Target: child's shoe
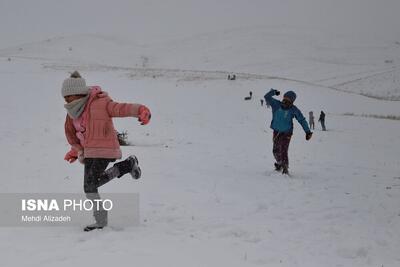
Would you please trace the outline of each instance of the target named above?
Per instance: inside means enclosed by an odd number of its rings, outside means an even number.
[[[282,166],[282,174],[289,175],[288,168],[287,166]]]
[[[283,166],[277,163],[274,163],[275,169],[277,171],[281,171],[282,167]]]

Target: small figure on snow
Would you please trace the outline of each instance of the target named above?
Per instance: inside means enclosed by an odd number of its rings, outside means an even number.
[[[120,103],[115,102],[98,86],[86,86],[86,82],[76,70],[70,77],[64,80],[61,91],[62,95],[66,102],[64,106],[67,111],[65,123],[65,134],[68,142],[71,146],[71,150],[66,154],[64,159],[71,163],[77,160],[84,165],[84,190],[87,198],[93,201],[97,201],[101,199],[97,188],[117,177],[119,178],[125,174],[129,173],[135,179],[139,179],[141,175],[141,171],[136,157],[132,155],[122,161],[116,163],[111,167],[107,169],[108,164],[122,157],[116,131],[113,127],[112,117],[136,117],[142,125],[149,123],[151,116],[150,110],[145,106],[140,104]],[[86,226],[84,230],[89,231],[96,229],[101,229],[107,225],[108,218],[106,210],[100,209],[94,209],[93,213],[96,223]]]
[[[260,98],[261,106],[263,106],[264,102],[264,101],[265,100],[261,99]]]
[[[306,141],[310,140],[312,136],[312,132],[309,128],[306,120],[299,109],[293,104],[296,98],[296,94],[292,91],[289,91],[284,94],[282,101],[274,99],[273,96],[277,96],[281,93],[278,90],[272,89],[264,96],[266,102],[272,107],[272,116],[273,116],[270,127],[273,129],[273,154],[276,160],[275,167],[276,171],[282,171],[283,174],[289,174],[288,170],[289,166],[288,151],[289,145],[293,132],[293,117],[297,120],[302,127],[306,134]]]
[[[251,100],[252,98],[252,91],[250,91],[249,94],[249,96],[245,97],[244,100]]]
[[[313,111],[310,111],[309,114],[309,125],[310,129],[314,130],[315,128],[315,122],[314,118]]]
[[[230,75],[230,73],[228,76],[228,80],[236,80],[236,75],[234,74]]]
[[[325,114],[322,110],[319,117],[319,120],[318,120],[321,124],[322,130],[325,131],[326,131],[325,122]]]

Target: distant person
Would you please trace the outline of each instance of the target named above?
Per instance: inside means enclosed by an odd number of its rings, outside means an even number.
[[[288,151],[289,145],[293,132],[293,117],[297,120],[302,127],[306,135],[305,137],[307,141],[311,139],[312,133],[309,128],[306,120],[299,109],[293,104],[296,98],[296,94],[292,91],[289,91],[284,94],[282,102],[273,98],[274,95],[278,96],[280,93],[278,90],[272,89],[264,96],[266,103],[269,103],[272,108],[272,119],[270,127],[273,129],[273,154],[276,160],[275,164],[275,170],[282,171],[282,174],[289,174],[288,170],[289,166]]]
[[[231,77],[229,73],[228,76],[228,80],[231,80]]]
[[[314,130],[315,128],[315,123],[314,118],[313,111],[310,111],[309,114],[309,125],[310,129]]]
[[[72,75],[63,81],[61,92],[62,96],[66,102],[64,106],[67,113],[64,126],[66,138],[71,147],[70,151],[63,158],[71,164],[77,160],[84,165],[84,190],[87,198],[93,202],[101,201],[98,188],[117,177],[119,178],[128,173],[135,179],[139,179],[141,175],[141,171],[136,157],[133,154],[124,160],[113,164],[113,166],[107,169],[108,164],[121,158],[122,154],[115,129],[113,125],[112,118],[117,117],[135,117],[143,125],[149,123],[151,117],[150,110],[145,106],[140,104],[120,103],[113,101],[99,86],[86,86],[86,82],[76,70]],[[106,210],[101,208],[94,208],[93,212],[95,223],[85,227],[83,231],[90,231],[96,229],[101,229],[107,225],[108,218]]]
[[[245,97],[244,100],[251,100],[252,98],[252,91],[250,91],[249,94],[249,96]]]
[[[260,98],[261,106],[263,106],[264,102],[264,101],[265,100],[261,99]]]
[[[325,122],[325,114],[322,110],[319,117],[319,120],[318,120],[321,124],[322,130],[325,131],[326,131]]]

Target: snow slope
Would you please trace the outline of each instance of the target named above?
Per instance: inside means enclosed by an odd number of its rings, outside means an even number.
[[[131,153],[138,155],[143,169],[143,180],[133,181],[127,177],[107,184],[100,192],[138,192],[140,196],[141,226],[119,230],[107,229],[101,232],[83,233],[80,228],[1,228],[0,235],[5,242],[1,243],[1,261],[3,266],[64,266],[88,264],[107,266],[116,262],[151,266],[397,266],[400,262],[397,251],[400,241],[398,237],[399,221],[399,167],[398,152],[400,127],[398,121],[342,116],[343,113],[400,115],[398,104],[281,79],[239,79],[234,82],[225,80],[225,74],[219,79],[207,79],[207,73],[194,79],[185,79],[186,72],[175,72],[174,76],[130,79],[130,69],[91,69],[83,62],[84,75],[90,84],[98,84],[111,93],[115,100],[145,103],[152,109],[153,119],[149,126],[141,127],[132,119],[116,120],[117,128],[127,130],[135,146],[122,148],[125,156]],[[67,74],[65,69],[43,68],[42,64],[52,63],[62,65],[64,60],[50,59],[35,60],[13,57],[11,62],[3,61],[0,66],[6,100],[1,106],[1,110],[6,116],[1,132],[1,145],[3,149],[1,192],[80,192],[82,188],[82,165],[68,165],[62,158],[68,148],[63,135],[63,119],[65,115],[60,94],[60,84]],[[270,110],[260,106],[259,100],[270,87],[281,89],[294,88],[298,94],[297,104],[305,113],[312,109],[317,113],[321,108],[328,112],[326,133],[316,130],[312,141],[306,142],[303,134],[297,124],[290,152],[292,179],[273,172],[271,149]],[[251,89],[256,98],[249,102],[242,101]]]
[[[134,181],[128,177],[113,181],[101,188],[99,192],[134,192],[140,195],[140,227],[110,228],[85,234],[80,227],[0,227],[0,266],[136,265],[141,266],[363,266],[399,266],[400,192],[400,125],[398,120],[381,119],[369,117],[400,117],[399,101],[387,101],[382,99],[399,99],[398,73],[399,47],[397,40],[351,37],[308,28],[280,25],[242,26],[240,20],[230,28],[228,19],[212,30],[164,34],[170,37],[150,41],[134,40],[127,34],[77,33],[49,35],[41,41],[33,38],[24,43],[14,43],[0,48],[0,78],[2,85],[0,144],[2,148],[0,192],[82,192],[83,166],[78,163],[69,164],[62,159],[68,149],[63,130],[65,112],[60,92],[61,84],[71,70],[79,69],[90,85],[100,85],[117,101],[144,103],[150,107],[153,116],[149,126],[140,126],[135,119],[116,119],[115,123],[117,130],[127,130],[133,146],[122,148],[124,157],[131,153],[138,155],[143,173],[142,179]],[[299,125],[295,121],[295,131],[290,147],[290,170],[293,177],[285,177],[273,170],[273,164],[270,122],[271,110],[261,106],[259,101],[270,88],[295,90],[299,96],[295,102],[305,115],[312,109],[316,115],[323,109],[327,114],[327,131],[322,133],[318,124],[311,141],[307,142]],[[227,81],[226,76],[236,72],[239,80]],[[253,101],[242,101],[249,91],[253,92]],[[179,6],[186,17],[190,4]],[[153,11],[154,2],[140,4]],[[232,11],[238,12],[247,5],[241,4]],[[174,6],[164,4],[162,8],[173,10]],[[154,22],[145,29],[158,28]],[[98,12],[108,14],[104,7]],[[145,24],[133,25],[140,29]],[[170,22],[160,28],[169,28]]]
[[[360,94],[375,98],[391,100],[400,100],[400,73],[398,68],[400,47],[397,41],[376,39],[369,36],[358,38],[348,35],[333,36],[328,32],[292,27],[255,26],[234,28],[192,35],[188,37],[147,44],[140,44],[125,37],[97,34],[80,34],[50,38],[40,41],[0,49],[0,58],[28,58],[48,63],[50,67],[67,70],[76,67],[92,70],[109,70],[135,68],[131,71],[139,71],[143,68],[149,69],[233,72],[241,73],[245,76],[260,75],[298,81],[321,87]]]

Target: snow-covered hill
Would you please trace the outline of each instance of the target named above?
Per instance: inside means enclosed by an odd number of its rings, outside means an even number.
[[[287,80],[262,78],[231,81],[223,79],[209,79],[193,74],[198,79],[185,79],[186,72],[175,72],[172,76],[152,78],[131,77],[129,69],[109,69],[106,73],[101,69],[89,68],[82,72],[89,84],[101,84],[116,100],[146,103],[154,113],[150,126],[141,127],[132,119],[116,120],[117,128],[127,130],[135,147],[124,148],[124,156],[134,152],[140,159],[143,170],[143,179],[136,182],[126,177],[106,185],[100,192],[138,192],[140,196],[141,226],[117,231],[110,229],[95,233],[83,234],[80,228],[2,228],[0,234],[5,241],[1,246],[3,264],[9,266],[65,266],[73,264],[96,264],[104,267],[113,262],[134,262],[143,266],[167,265],[180,266],[297,266],[380,266],[395,266],[400,262],[397,256],[399,219],[398,200],[398,170],[399,121],[346,116],[340,114],[356,114],[399,115],[398,104]],[[63,135],[63,118],[65,114],[59,88],[67,73],[66,69],[43,68],[50,60],[33,60],[25,58],[13,58],[11,62],[1,62],[1,73],[7,101],[2,104],[1,111],[6,115],[1,134],[3,180],[0,185],[3,192],[81,192],[83,167],[76,163],[71,166],[62,159],[68,148]],[[327,114],[328,132],[316,131],[312,141],[306,142],[300,128],[296,126],[296,130],[290,152],[292,179],[273,172],[271,149],[270,110],[260,106],[259,100],[270,87],[281,89],[292,88],[298,93],[297,105],[305,112],[325,110]],[[250,89],[256,98],[249,102],[242,101]],[[17,256],[20,252],[34,256],[23,258]]]
[[[381,40],[353,39],[348,36],[332,37],[326,33],[304,29],[279,27],[260,27],[238,28],[201,34],[171,41],[148,44],[137,44],[122,37],[99,35],[76,35],[52,38],[37,42],[0,49],[0,56],[5,59],[12,58],[28,58],[51,63],[59,68],[70,69],[101,70],[124,68],[132,68],[135,72],[141,69],[155,69],[203,71],[237,72],[247,75],[255,74],[305,82],[313,85],[360,94],[383,99],[400,100],[400,73],[398,68],[400,60],[400,45],[396,42]]]

